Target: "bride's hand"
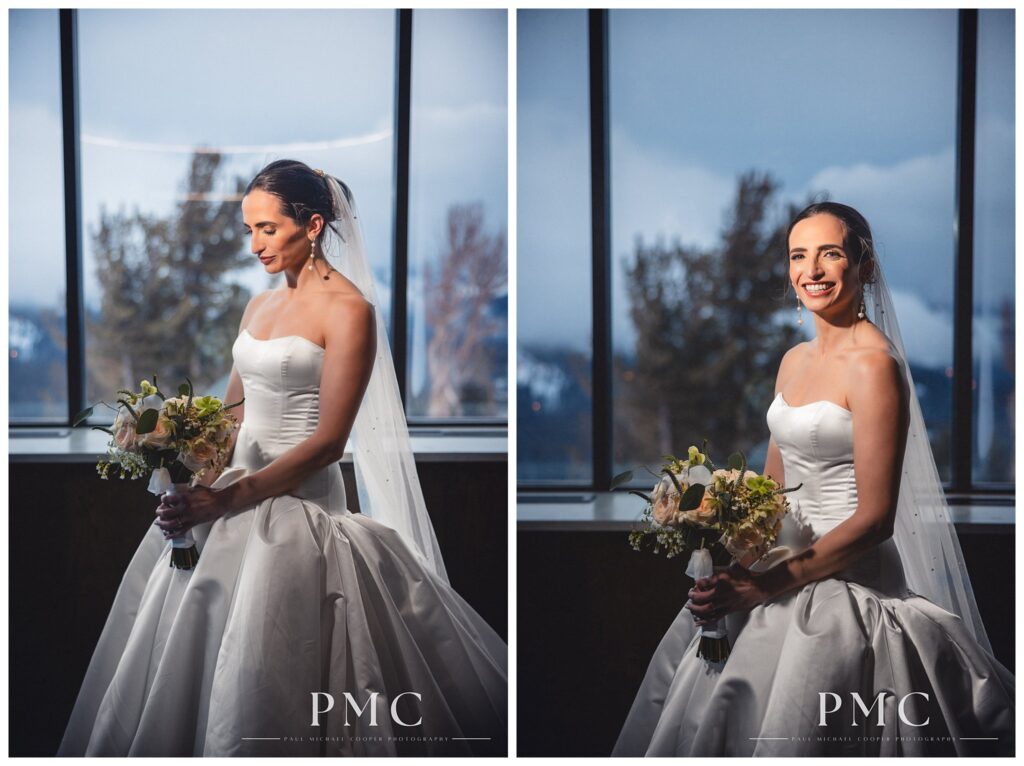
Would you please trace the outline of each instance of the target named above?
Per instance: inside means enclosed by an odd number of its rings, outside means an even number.
[[[759,575],[751,572],[742,565],[734,563],[728,569],[697,581],[694,588],[689,591],[690,600],[686,606],[691,612],[698,626],[721,619],[731,612],[747,610],[767,600],[769,595],[760,581]]]
[[[211,490],[205,487],[199,486],[188,489],[187,492],[161,495],[161,503],[156,510],[157,519],[155,523],[163,532],[166,539],[177,538],[196,525],[215,520],[229,511],[226,493]]]

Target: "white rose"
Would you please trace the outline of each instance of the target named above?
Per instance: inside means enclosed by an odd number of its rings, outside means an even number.
[[[135,422],[130,413],[122,410],[118,414],[113,425],[113,439],[117,448],[127,451],[134,446],[136,437]]]
[[[155,427],[151,432],[141,435],[138,441],[139,445],[160,449],[168,446],[174,438],[174,426],[172,421],[164,414],[160,412]]]

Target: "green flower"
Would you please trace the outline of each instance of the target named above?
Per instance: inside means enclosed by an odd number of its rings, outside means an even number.
[[[697,447],[691,445],[688,449],[688,461],[689,466],[700,465],[704,465],[707,456],[700,452]]]
[[[193,398],[192,403],[196,409],[199,417],[204,417],[217,413],[222,407],[222,402],[218,397],[208,396]]]
[[[768,477],[759,475],[746,479],[746,485],[753,493],[760,494],[767,494],[779,487],[776,482]]]
[[[149,396],[153,395],[157,393],[157,388],[151,384],[148,380],[142,380],[140,385],[141,389],[141,394],[144,396]]]

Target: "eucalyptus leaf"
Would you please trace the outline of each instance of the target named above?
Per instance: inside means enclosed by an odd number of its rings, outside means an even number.
[[[628,470],[615,476],[611,481],[610,488],[614,489],[633,480],[633,470]]]
[[[745,466],[745,460],[743,454],[740,452],[735,452],[728,457],[728,467],[732,470],[743,470]]]
[[[159,412],[157,409],[149,408],[142,413],[139,417],[136,426],[136,434],[144,434],[152,432],[155,428],[158,422]]]
[[[85,420],[90,417],[93,413],[94,407],[90,406],[76,414],[73,420],[72,425],[73,427],[78,425]]]
[[[681,495],[679,507],[680,511],[685,511],[692,510],[700,506],[702,500],[705,493],[705,485],[699,484],[693,484]]]
[[[178,388],[178,395],[181,397],[187,397],[189,394],[189,386],[185,383],[181,383]]]

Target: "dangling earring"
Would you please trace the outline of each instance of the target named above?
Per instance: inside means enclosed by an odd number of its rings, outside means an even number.
[[[316,257],[316,250],[315,239],[311,243],[311,249],[308,267],[307,266],[308,270],[312,271],[314,267],[313,263]]]
[[[798,317],[798,324],[803,326],[802,309],[802,304],[798,297],[797,300],[797,309],[796,309]]]
[[[859,312],[858,313],[858,319],[864,319],[866,314],[865,309],[863,290],[862,293]]]

